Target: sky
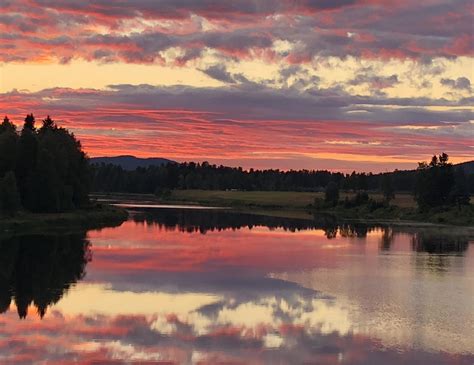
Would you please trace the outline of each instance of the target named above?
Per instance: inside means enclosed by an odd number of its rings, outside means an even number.
[[[163,157],[181,161],[203,161],[247,168],[326,169],[337,171],[388,171],[413,167],[436,153],[447,152],[454,163],[474,158],[474,61],[473,2],[466,0],[232,0],[119,0],[1,0],[0,5],[0,111],[20,126],[27,113],[33,112],[39,121],[49,115],[61,125],[73,131],[90,157],[129,154],[141,157]]]

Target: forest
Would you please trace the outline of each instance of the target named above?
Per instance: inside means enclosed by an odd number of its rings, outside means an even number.
[[[206,162],[200,163],[189,162],[191,163],[170,163],[160,166],[140,167],[132,171],[126,170],[119,166],[111,164],[93,164],[93,191],[104,192],[152,193],[160,194],[165,189],[188,189],[221,190],[235,189],[239,190],[280,191],[322,191],[331,182],[335,182],[342,190],[378,190],[381,186],[385,174],[359,173],[346,174],[321,170],[292,170],[288,171],[274,170],[244,170],[240,168],[212,165]],[[416,177],[414,171],[397,171],[389,173],[395,190],[411,192],[415,186]]]
[[[288,171],[274,170],[255,170],[212,165],[206,162],[200,163],[170,163],[159,166],[141,167],[131,171],[125,170],[120,166],[109,164],[94,164],[92,170],[92,189],[97,192],[114,192],[154,194],[164,198],[171,190],[178,189],[265,191],[300,191],[313,192],[331,190],[337,195],[339,190],[358,192],[379,191],[388,197],[396,192],[407,192],[415,194],[420,205],[427,206],[441,205],[449,203],[454,195],[468,196],[474,192],[474,174],[465,174],[463,169],[448,162],[448,155],[434,156],[430,163],[420,163],[419,169],[410,171],[395,171],[390,173],[374,174],[358,173],[344,174],[337,172],[309,170]],[[469,198],[457,198],[459,203]]]
[[[30,113],[25,119],[20,132],[7,116],[0,125],[0,214],[10,216],[20,210],[24,210],[36,213],[49,213],[70,211],[87,205],[89,200],[90,174],[88,159],[74,135],[64,128],[59,127],[49,116],[41,122],[41,126],[37,129],[35,117]]]

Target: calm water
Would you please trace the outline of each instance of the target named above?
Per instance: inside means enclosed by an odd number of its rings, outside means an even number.
[[[0,363],[105,364],[153,363],[209,364],[474,364],[474,237],[452,230],[435,230],[357,225],[336,225],[331,219],[319,217],[313,221],[256,216],[215,210],[139,209],[120,227],[85,232],[27,235],[1,233],[0,241]]]

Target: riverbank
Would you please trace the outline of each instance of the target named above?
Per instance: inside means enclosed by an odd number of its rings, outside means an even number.
[[[229,207],[240,209],[256,209],[294,211],[304,211],[314,213],[330,214],[342,219],[349,220],[392,221],[415,222],[464,226],[474,226],[474,206],[450,207],[443,207],[421,212],[417,208],[413,195],[408,193],[396,194],[390,205],[381,204],[383,197],[381,193],[368,193],[369,202],[355,206],[348,206],[343,202],[347,199],[352,201],[356,194],[351,192],[341,192],[340,197],[340,203],[334,207],[317,204],[324,200],[324,192],[278,192],[256,191],[214,191],[192,190],[176,190],[160,202],[177,202],[189,204],[198,204]]]
[[[71,212],[57,213],[44,213],[38,214],[25,212],[21,212],[13,217],[6,217],[0,218],[0,232],[10,231],[27,230],[61,229],[63,227],[67,229],[75,228],[80,229],[96,229],[117,226],[124,222],[128,217],[128,212],[124,209],[106,204],[97,203],[89,208],[77,210]]]
[[[383,206],[379,206],[368,203],[359,206],[347,208],[340,204],[335,207],[314,209],[317,212],[323,212],[334,215],[343,219],[350,220],[358,220],[384,222],[400,222],[402,223],[413,222],[442,225],[449,225],[470,227],[474,227],[474,207],[472,204],[468,206],[443,207],[435,208],[425,211],[420,211],[415,208],[403,208],[393,205]]]
[[[439,224],[473,227],[474,223],[474,206],[458,207],[441,208],[425,212],[418,212],[412,194],[397,194],[389,206],[379,205],[379,206],[368,203],[353,207],[347,207],[342,203],[334,207],[316,204],[324,199],[324,194],[316,192],[279,192],[257,191],[217,191],[195,190],[175,190],[163,197],[157,197],[153,195],[137,194],[95,194],[96,198],[111,203],[119,201],[124,202],[136,202],[152,204],[179,204],[224,207],[253,212],[264,211],[268,214],[282,216],[307,218],[319,213],[330,214],[340,219],[347,220],[363,220],[375,222],[391,222],[399,224]],[[381,202],[383,198],[381,194],[375,193],[368,193],[371,201]],[[341,194],[341,200],[352,199],[356,194],[346,192]]]

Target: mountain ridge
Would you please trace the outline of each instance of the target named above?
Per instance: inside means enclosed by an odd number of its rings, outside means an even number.
[[[164,158],[159,157],[155,157],[141,158],[130,155],[121,155],[117,156],[95,157],[90,158],[90,162],[93,164],[102,164],[100,163],[116,165],[121,167],[125,170],[132,171],[140,167],[160,166],[165,165],[169,163],[176,163],[176,161],[171,160]]]
[[[178,163],[172,160],[160,157],[152,157],[142,158],[131,155],[120,155],[118,156],[114,156],[94,157],[90,158],[91,164],[101,164],[101,163],[117,165],[121,167],[126,170],[134,170],[139,167],[160,166],[170,163]],[[453,165],[456,167],[462,167],[466,174],[474,174],[474,160],[470,160]],[[407,172],[416,170],[416,168],[408,170],[397,170]],[[385,174],[383,173],[378,173],[374,175]],[[389,173],[396,172],[394,171]]]

